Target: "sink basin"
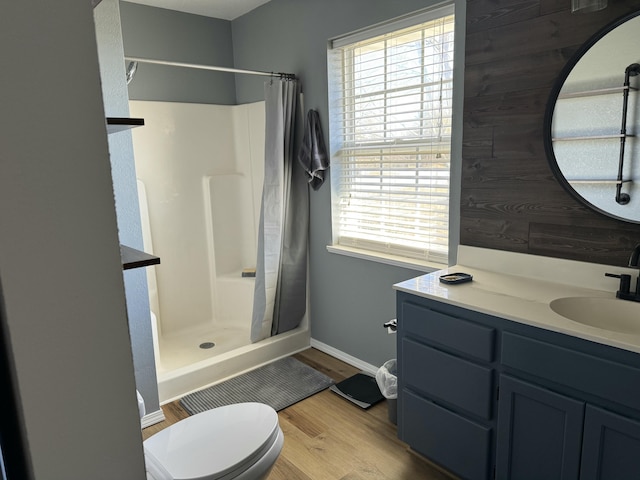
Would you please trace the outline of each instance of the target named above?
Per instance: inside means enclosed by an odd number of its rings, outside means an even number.
[[[628,334],[640,334],[640,303],[614,298],[592,297],[566,297],[550,301],[550,308],[556,313],[572,321],[597,328]]]

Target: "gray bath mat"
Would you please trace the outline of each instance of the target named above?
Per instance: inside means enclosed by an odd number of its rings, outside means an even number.
[[[192,415],[217,407],[242,402],[258,402],[267,404],[278,411],[325,389],[334,383],[331,378],[301,362],[291,357],[286,357],[203,390],[186,395],[180,400],[180,404]]]

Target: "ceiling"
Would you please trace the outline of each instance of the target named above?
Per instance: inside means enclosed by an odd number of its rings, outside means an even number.
[[[227,20],[232,20],[268,2],[270,0],[125,0],[129,2],[184,12],[194,14]]]

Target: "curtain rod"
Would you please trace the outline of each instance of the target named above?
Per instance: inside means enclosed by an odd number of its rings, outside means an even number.
[[[215,66],[178,62],[150,59],[135,57],[126,57],[124,59],[132,62],[156,64],[161,65],[181,67],[200,69],[205,70],[220,71],[225,72],[247,74],[274,77],[279,77],[289,79],[294,79],[296,75],[288,73],[281,73],[239,69]]]

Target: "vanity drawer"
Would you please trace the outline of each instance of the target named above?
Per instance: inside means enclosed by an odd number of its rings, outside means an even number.
[[[504,331],[502,338],[502,346],[501,361],[503,365],[602,398],[640,411],[640,369],[588,354]]]
[[[404,338],[402,342],[403,356],[401,373],[405,388],[410,388],[418,390],[439,400],[445,401],[482,418],[490,419],[492,414],[493,382],[492,369],[487,368],[408,339]]]
[[[477,424],[442,407],[419,397],[410,392],[403,391],[404,407],[400,417],[401,427],[403,434],[402,440],[407,443],[415,450],[435,462],[464,478],[473,479],[489,479],[489,471],[491,440],[491,428]]]
[[[483,326],[426,308],[405,301],[402,306],[401,329],[408,334],[421,337],[488,362],[492,362],[494,353],[495,332],[493,328]]]

